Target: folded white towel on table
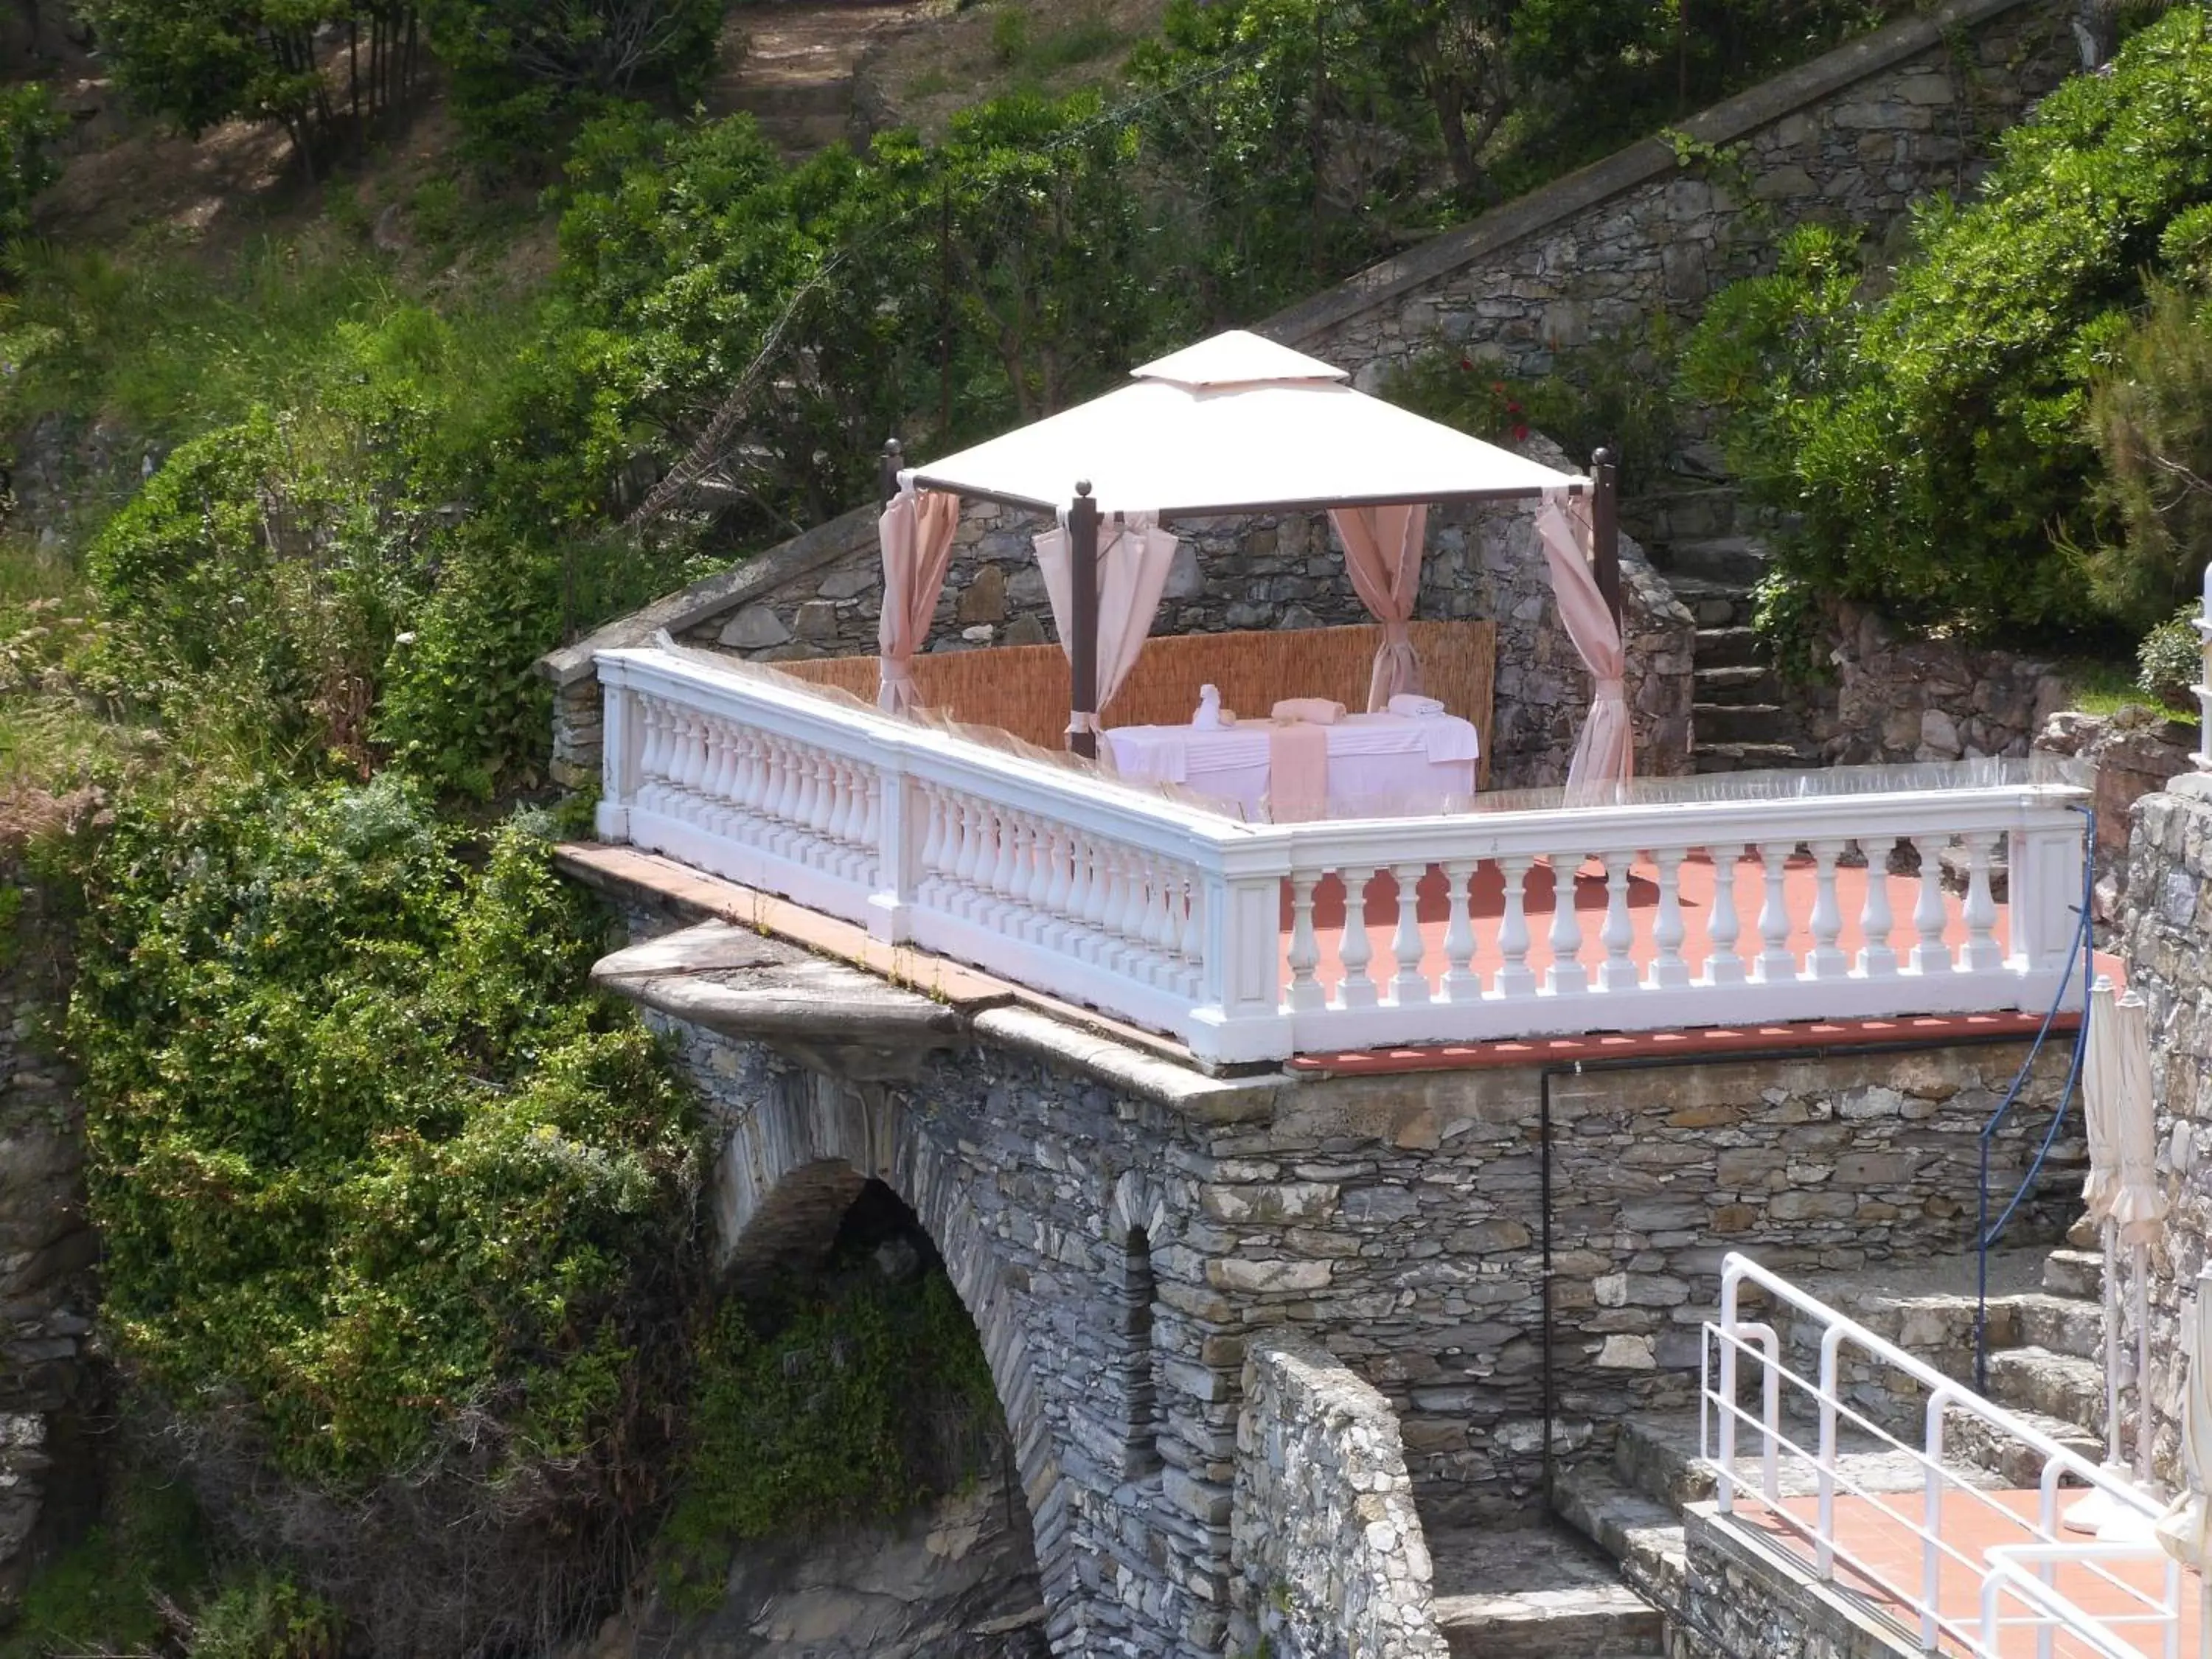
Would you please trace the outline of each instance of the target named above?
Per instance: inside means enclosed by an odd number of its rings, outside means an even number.
[[[1407,718],[1427,718],[1445,714],[1446,705],[1440,699],[1412,694],[1396,694],[1390,697],[1388,706],[1389,714]]]

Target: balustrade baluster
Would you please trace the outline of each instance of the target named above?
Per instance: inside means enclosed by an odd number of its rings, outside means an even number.
[[[1994,834],[1977,831],[1964,837],[1968,865],[1968,889],[1962,913],[1967,933],[1960,965],[1966,971],[1984,972],[1997,970],[2004,966],[2004,952],[1993,936],[1997,916],[1990,872],[1996,840]]]
[[[1012,901],[1015,875],[1013,819],[1006,809],[987,802],[982,822],[987,840],[982,884],[987,908],[980,920],[996,932],[1008,928],[1013,911]]]
[[[1893,842],[1887,844],[1878,841],[1871,844],[1860,843],[1866,855],[1867,886],[1860,920],[1863,944],[1856,960],[1856,972],[1868,978],[1889,978],[1898,975],[1898,959],[1891,943],[1893,921],[1887,883],[1887,861]]]
[[[1705,972],[1698,982],[1717,988],[1746,983],[1746,966],[1737,949],[1742,931],[1735,902],[1735,884],[1738,867],[1747,849],[1738,845],[1707,848],[1713,866],[1715,886],[1708,927],[1710,948]]]
[[[1580,855],[1554,854],[1549,861],[1553,878],[1553,911],[1549,939],[1553,957],[1546,973],[1545,993],[1554,996],[1583,994],[1589,988],[1588,972],[1579,960],[1583,933],[1575,905],[1576,878],[1581,860]]]
[[[939,908],[943,902],[946,835],[946,803],[943,793],[933,785],[923,784],[920,792],[924,817],[923,842],[915,891],[915,902],[924,908]]]
[[[689,708],[678,708],[673,713],[670,774],[672,787],[668,810],[671,814],[688,822],[696,820],[696,784],[698,776],[699,716]]]
[[[957,823],[957,848],[953,869],[954,892],[950,896],[949,907],[957,916],[971,921],[977,917],[980,903],[980,872],[982,866],[983,841],[981,827],[983,805],[973,797],[963,794],[952,798]]]
[[[641,730],[639,766],[640,782],[633,803],[635,809],[659,812],[665,795],[666,739],[665,705],[659,698],[641,693],[637,698]]]
[[[1050,949],[1065,950],[1071,925],[1073,879],[1070,853],[1073,833],[1068,827],[1054,820],[1048,825],[1043,847],[1047,873],[1041,902],[1046,917],[1042,939]]]
[[[1498,860],[1504,882],[1504,908],[1498,937],[1502,962],[1495,978],[1494,994],[1502,1000],[1533,996],[1537,993],[1537,981],[1526,959],[1533,941],[1527,918],[1525,885],[1535,860],[1527,857],[1507,857]]]
[[[1091,844],[1082,830],[1071,830],[1070,854],[1070,886],[1065,913],[1071,926],[1066,946],[1080,959],[1091,960],[1097,943],[1096,905],[1097,897],[1094,875],[1095,852]]]
[[[1340,945],[1340,958],[1344,969],[1336,1005],[1342,1009],[1370,1009],[1378,1005],[1380,990],[1367,972],[1373,953],[1364,915],[1365,889],[1373,871],[1347,867],[1338,872],[1346,889],[1346,913]]]
[[[1919,890],[1912,917],[1918,939],[1910,952],[1910,972],[1917,975],[1948,973],[1953,969],[1952,953],[1944,939],[1948,915],[1941,885],[1940,856],[1942,838],[1934,836],[1914,838],[1920,860]]]
[[[1786,884],[1786,864],[1791,848],[1787,843],[1770,842],[1759,846],[1765,884],[1764,900],[1758,923],[1764,946],[1753,963],[1752,978],[1754,983],[1776,984],[1793,982],[1798,975],[1798,963],[1789,945],[1791,931]]]
[[[1607,954],[1600,969],[1599,989],[1609,993],[1629,992],[1640,988],[1640,975],[1631,954],[1635,934],[1627,898],[1634,854],[1625,850],[1601,856],[1599,863],[1605,872],[1607,892],[1607,909],[1599,938]]]
[[[1680,870],[1686,856],[1686,849],[1656,849],[1653,854],[1659,890],[1659,901],[1653,929],[1656,953],[1644,982],[1649,989],[1672,989],[1686,988],[1692,982],[1689,967],[1680,953],[1687,932],[1680,906]]]
[[[1478,866],[1474,861],[1461,860],[1444,863],[1449,913],[1444,940],[1447,966],[1440,987],[1442,999],[1449,1003],[1469,1003],[1480,1000],[1481,981],[1471,965],[1477,942],[1473,924],[1472,880]]]
[[[1145,967],[1146,978],[1164,989],[1170,984],[1173,969],[1172,957],[1177,929],[1171,910],[1172,902],[1169,868],[1158,854],[1142,854],[1147,892],[1144,917],[1144,942],[1148,948]]]
[[[704,759],[701,792],[702,804],[699,817],[700,826],[717,836],[727,836],[733,828],[734,816],[730,808],[727,777],[733,766],[731,753],[735,734],[726,722],[709,716],[704,728]]]
[[[736,734],[735,757],[732,790],[735,817],[749,835],[763,820],[767,778],[763,744],[757,732],[743,728]]]
[[[1176,949],[1181,962],[1178,981],[1187,994],[1195,997],[1201,984],[1205,948],[1205,886],[1194,878],[1186,877],[1182,879],[1178,913],[1181,925]]]
[[[1816,898],[1810,921],[1814,944],[1805,963],[1808,978],[1827,980],[1846,977],[1850,970],[1849,959],[1837,944],[1844,924],[1838,891],[1837,861],[1844,851],[1844,842],[1830,840],[1811,843],[1816,866]]]
[[[1129,974],[1141,954],[1136,942],[1139,935],[1144,892],[1133,852],[1118,845],[1109,844],[1105,852],[1110,882],[1105,924],[1106,948],[1102,965],[1115,973]]]
[[[1036,828],[1026,814],[1010,817],[1008,838],[1012,845],[1010,877],[1007,892],[1010,907],[1007,928],[1020,938],[1034,943],[1037,921],[1035,885],[1042,873],[1037,865]]]
[[[769,738],[765,740],[766,758],[770,781],[767,810],[770,821],[767,839],[772,851],[781,854],[789,847],[789,830],[799,807],[800,783],[788,745],[781,738]]]
[[[1327,1006],[1327,997],[1316,975],[1320,951],[1314,925],[1315,891],[1319,878],[1309,873],[1294,873],[1291,878],[1293,924],[1288,954],[1291,979],[1284,997],[1284,1007],[1292,1013],[1319,1012]]]
[[[1105,843],[1086,838],[1085,845],[1087,887],[1082,918],[1086,933],[1080,946],[1086,959],[1102,967],[1110,963],[1113,942],[1108,933],[1108,921],[1115,904],[1111,860]]]
[[[1431,1001],[1431,988],[1424,972],[1425,947],[1418,915],[1418,884],[1425,872],[1425,865],[1401,864],[1391,869],[1397,886],[1398,915],[1392,946],[1396,971],[1390,986],[1390,1000],[1400,1006],[1422,1006]]]

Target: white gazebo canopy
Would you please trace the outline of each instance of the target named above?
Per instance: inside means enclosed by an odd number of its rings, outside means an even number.
[[[1249,512],[1527,498],[1548,489],[1583,489],[1588,483],[1352,388],[1346,372],[1249,332],[1231,331],[1133,371],[1133,384],[902,476],[900,482],[1048,513],[1067,507],[1081,479],[1103,513],[1149,513],[1162,520]]]
[[[885,574],[879,701],[887,710],[910,708],[916,697],[909,665],[926,639],[948,568],[962,496],[1054,515],[1058,526],[1035,538],[1054,621],[1071,665],[1069,742],[1082,753],[1096,753],[1097,714],[1128,675],[1157,614],[1176,543],[1170,520],[1324,509],[1342,545],[1354,591],[1384,629],[1369,691],[1370,711],[1420,689],[1420,669],[1407,632],[1419,592],[1427,511],[1431,505],[1545,498],[1535,523],[1565,625],[1595,680],[1596,695],[1570,772],[1569,785],[1625,779],[1631,764],[1631,726],[1626,702],[1612,465],[1601,463],[1593,479],[1563,473],[1356,390],[1344,371],[1249,332],[1231,331],[1133,371],[1133,385],[928,465],[887,476],[881,529]]]

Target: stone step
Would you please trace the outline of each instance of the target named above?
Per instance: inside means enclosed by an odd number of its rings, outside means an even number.
[[[1765,575],[1770,556],[1765,543],[1755,538],[1733,536],[1705,540],[1675,542],[1668,550],[1668,570],[1717,581],[1750,586]]]
[[[853,87],[849,78],[828,78],[815,80],[768,81],[741,84],[734,101],[740,110],[752,114],[763,123],[824,117],[848,118],[853,108]]]
[[[1658,1608],[1624,1583],[1613,1564],[1565,1528],[1447,1532],[1431,1536],[1437,1622],[1455,1659],[1633,1659],[1661,1650],[1663,1622]]]
[[[2104,1349],[2103,1311],[2100,1303],[2044,1292],[2028,1292],[2011,1298],[2020,1343],[2101,1363]]]
[[[2101,1251],[2061,1249],[2049,1252],[2042,1274],[2043,1289],[2055,1295],[2081,1299],[2102,1304],[2104,1260]]]
[[[2043,1471],[2043,1455],[2017,1438],[2001,1433],[1982,1418],[1954,1407],[1945,1413],[1946,1462],[1955,1459],[1984,1471],[2009,1488],[2033,1488],[2039,1485]],[[2030,1410],[2013,1408],[2013,1414],[2063,1446],[2094,1462],[2100,1461],[2106,1449],[2102,1438],[2075,1423]]]
[[[1676,599],[1690,610],[1699,629],[1728,629],[1749,627],[1755,606],[1748,588],[1743,585],[1718,582],[1669,569],[1664,577]]]
[[[1694,637],[1693,660],[1698,672],[1708,667],[1729,667],[1758,664],[1760,654],[1759,635],[1749,625],[1730,625],[1699,628]]]
[[[1557,1516],[1595,1544],[1617,1564],[1623,1581],[1664,1610],[1681,1608],[1686,1592],[1686,1565],[1680,1506],[1656,1499],[1598,1464],[1584,1464],[1561,1475],[1555,1483],[1554,1496]]]
[[[1718,704],[1698,702],[1692,708],[1692,731],[1698,744],[1784,744],[1792,724],[1784,710],[1771,703]]]
[[[1692,745],[1692,760],[1697,773],[1705,774],[1750,770],[1797,769],[1812,763],[1795,744],[1784,742],[1709,741],[1700,730]]]
[[[1693,670],[1695,707],[1768,705],[1779,690],[1779,680],[1771,667],[1757,664],[1708,666],[1701,662]]]
[[[2036,1346],[2023,1346],[1991,1353],[1988,1369],[1989,1396],[2011,1409],[2032,1411],[2076,1425],[2093,1436],[2101,1436],[2105,1423],[2105,1385],[2102,1367],[2096,1362]]]

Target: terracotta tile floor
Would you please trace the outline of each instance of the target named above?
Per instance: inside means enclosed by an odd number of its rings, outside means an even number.
[[[1841,1553],[1896,1583],[1917,1591],[1923,1581],[1922,1543],[1917,1535],[1867,1498],[1838,1494],[1835,1506],[1838,1587],[1857,1592],[1889,1615],[1917,1629],[1917,1620],[1897,1598],[1844,1565]],[[2027,1522],[2037,1514],[2040,1495],[2033,1490],[2004,1490],[1971,1494],[1954,1489],[1943,1497],[1940,1534],[1948,1544],[1974,1562],[1991,1546],[2033,1542]],[[2108,1574],[2158,1601],[2165,1595],[2163,1566],[2148,1562],[2061,1568],[2056,1588],[2090,1615],[2142,1613],[2143,1607],[2101,1574]],[[1940,1612],[1979,1636],[1980,1576],[1946,1556],[1937,1576]],[[1740,1523],[1777,1537],[1792,1556],[1809,1557],[1809,1534],[1796,1532],[1760,1502],[1739,1500],[1735,1517]],[[2181,1659],[2200,1659],[2199,1581],[2194,1573],[2184,1573]],[[2155,1626],[2138,1624],[2113,1626],[2116,1634],[2152,1659],[2162,1654],[2163,1631]],[[2036,1633],[2027,1627],[2008,1628],[1997,1650],[2007,1659],[2036,1654]],[[2082,1639],[2059,1634],[2053,1643],[2054,1659],[2094,1659],[2099,1650]],[[1917,1518],[1923,1499],[1918,1492],[1884,1495],[1878,1502]],[[1809,1524],[1818,1515],[1816,1499],[1785,1497],[1780,1508]],[[1948,1655],[1973,1651],[1947,1631],[1940,1650]],[[2022,1604],[2008,1599],[2002,1610],[2008,1618],[2023,1615]],[[2062,1492],[2062,1504],[2080,1495]]]

